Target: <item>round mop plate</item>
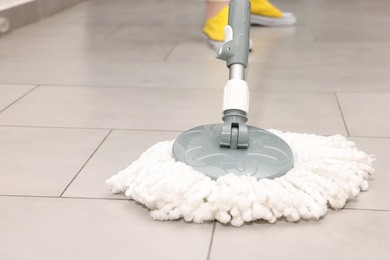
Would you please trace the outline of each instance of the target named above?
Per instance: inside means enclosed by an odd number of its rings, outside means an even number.
[[[278,136],[268,131],[254,127],[248,125],[249,143],[248,149],[231,149],[218,146],[219,142],[222,124],[211,124],[193,128],[181,134],[175,141],[173,147],[173,156],[176,161],[180,161],[214,179],[226,174],[231,173],[238,175],[248,175],[253,176],[259,179],[264,178],[275,178],[283,175],[293,167],[293,154],[288,144]]]

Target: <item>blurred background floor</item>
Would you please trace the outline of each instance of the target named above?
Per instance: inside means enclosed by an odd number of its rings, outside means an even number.
[[[214,53],[202,40],[201,32],[204,10],[204,0],[89,0],[42,20],[0,36],[0,259],[201,259],[388,259],[390,203],[390,176],[387,172],[390,167],[390,123],[386,115],[390,110],[390,2],[382,0],[331,0],[273,0],[274,5],[297,14],[298,24],[294,27],[277,28],[251,27],[254,50],[250,55],[248,82],[251,93],[250,124],[258,127],[325,135],[341,134],[356,142],[360,149],[376,156],[376,174],[371,178],[369,191],[361,194],[341,211],[332,211],[320,221],[303,221],[293,224],[282,221],[272,224],[259,222],[236,228],[215,223],[193,224],[181,221],[167,222],[153,222],[147,209],[121,195],[112,195],[104,181],[131,163],[148,147],[158,141],[173,139],[181,132],[197,125],[220,122],[223,85],[227,82],[228,71],[223,62],[214,58]]]

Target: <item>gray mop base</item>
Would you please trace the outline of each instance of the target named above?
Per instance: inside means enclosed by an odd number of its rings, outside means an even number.
[[[326,137],[315,135],[292,133],[284,133],[273,130],[271,132],[277,135],[288,143],[294,155],[294,167],[283,176],[273,179],[257,179],[253,176],[228,174],[214,180],[184,163],[175,161],[172,156],[173,141],[160,142],[152,146],[128,167],[106,181],[111,188],[113,193],[124,193],[128,198],[138,201],[150,209],[152,218],[156,220],[174,220],[182,218],[186,221],[199,223],[216,220],[222,223],[229,223],[235,226],[240,226],[245,223],[262,219],[272,223],[279,218],[284,218],[290,221],[297,221],[301,219],[318,219],[326,214],[328,208],[341,209],[351,199],[355,198],[360,192],[368,189],[368,178],[374,171],[372,164],[374,158],[357,149],[354,143],[339,135]]]
[[[280,177],[293,167],[293,154],[288,144],[276,135],[263,129],[257,128],[252,126],[248,126],[249,146],[247,149],[232,149],[220,147],[219,142],[222,126],[222,124],[211,124],[195,127],[183,133],[175,140],[172,153],[175,159],[184,163],[214,179],[227,174],[232,173],[239,176],[248,175],[258,178],[271,178]]]

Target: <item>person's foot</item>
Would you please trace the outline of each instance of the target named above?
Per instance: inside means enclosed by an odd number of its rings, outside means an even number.
[[[275,7],[267,0],[251,0],[251,24],[257,25],[270,26],[282,26],[291,25],[296,23],[296,17],[290,13],[286,13],[281,11]],[[207,41],[213,49],[218,50],[222,45],[224,41],[224,28],[228,23],[228,5],[220,10],[217,14],[210,18],[206,20],[204,27],[202,31]],[[252,50],[252,41],[250,41],[250,50]]]
[[[228,5],[223,8],[214,16],[206,20],[204,27],[202,31],[207,41],[213,49],[218,50],[222,45],[224,41],[224,28],[228,23]]]
[[[296,23],[296,18],[293,13],[283,12],[274,6],[267,0],[250,0],[251,4],[251,24],[257,25],[268,26],[285,26],[292,25]]]

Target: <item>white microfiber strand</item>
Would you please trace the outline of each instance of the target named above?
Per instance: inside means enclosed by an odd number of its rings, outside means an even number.
[[[106,181],[114,193],[124,192],[126,196],[143,204],[150,209],[152,218],[156,220],[174,220],[182,218],[186,221],[199,223],[216,220],[222,223],[229,223],[234,226],[240,226],[244,223],[263,219],[271,223],[282,217],[292,222],[302,219],[318,219],[326,214],[329,207],[335,209],[341,209],[351,199],[357,196],[360,191],[368,190],[368,178],[374,171],[372,164],[374,158],[357,149],[354,143],[339,135],[327,137],[315,135],[292,133],[284,133],[274,130],[270,131],[279,136],[289,144],[294,154],[294,167],[284,176],[272,180],[266,179],[257,179],[250,176],[237,176],[233,174],[228,174],[213,180],[183,163],[177,162],[171,157],[173,141],[160,142],[152,146],[127,168]]]

